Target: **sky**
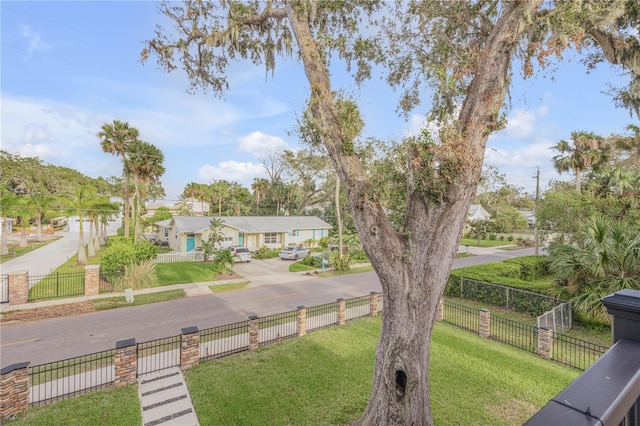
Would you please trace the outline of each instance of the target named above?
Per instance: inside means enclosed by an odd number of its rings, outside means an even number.
[[[260,160],[271,153],[300,147],[293,131],[308,96],[308,85],[301,65],[292,59],[278,62],[274,77],[250,63],[234,63],[229,70],[230,89],[222,99],[201,92],[187,93],[189,83],[183,72],[166,73],[157,66],[153,57],[143,65],[139,60],[144,41],[152,38],[157,24],[167,22],[152,1],[40,1],[2,1],[0,5],[1,36],[0,99],[0,149],[26,157],[38,156],[44,163],[72,168],[92,177],[120,176],[122,167],[119,159],[102,151],[97,134],[103,124],[116,120],[125,121],[139,130],[141,139],[156,145],[164,152],[166,172],[161,181],[169,199],[177,200],[188,182],[208,183],[221,179],[238,182],[249,188],[254,178],[267,176]],[[534,194],[536,167],[540,168],[540,183],[543,191],[551,179],[569,179],[569,175],[557,175],[550,160],[556,153],[549,148],[576,130],[592,131],[603,136],[624,133],[627,125],[638,121],[625,110],[616,109],[606,91],[608,82],[619,86],[625,83],[620,71],[604,65],[588,75],[577,58],[567,54],[568,62],[563,62],[553,74],[545,72],[534,78],[523,81],[515,74],[507,128],[492,135],[488,141],[485,162],[505,174],[509,183]],[[333,69],[334,87],[345,87],[357,100],[365,125],[362,136],[394,141],[419,131],[429,110],[428,102],[415,109],[407,118],[397,116],[396,109],[398,95],[377,78],[360,88],[351,85],[345,70]]]

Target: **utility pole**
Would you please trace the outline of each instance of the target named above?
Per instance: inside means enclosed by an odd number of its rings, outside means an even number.
[[[537,167],[537,171],[534,177],[536,180],[536,188],[535,205],[535,209],[534,213],[535,217],[534,226],[534,233],[535,251],[535,255],[538,256],[539,252],[539,229],[538,225],[539,205],[539,197],[540,185],[539,187],[540,176],[539,167]]]

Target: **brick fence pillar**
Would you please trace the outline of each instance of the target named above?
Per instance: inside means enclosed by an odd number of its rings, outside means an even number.
[[[137,372],[137,346],[134,338],[116,342],[116,350],[114,362],[115,366],[115,374],[114,383],[115,387],[122,387],[127,386],[136,382]]]
[[[543,326],[538,329],[538,355],[545,359],[552,359],[553,355],[553,329]]]
[[[198,328],[194,326],[194,327],[183,328],[181,331],[181,365],[183,371],[199,365],[200,355],[200,337]]]
[[[28,301],[28,271],[15,271],[17,272],[10,273],[8,277],[9,295],[9,305],[13,305],[26,304]]]
[[[444,301],[442,297],[438,300],[436,311],[436,316],[435,320],[440,322],[444,321]]]
[[[377,316],[378,308],[378,294],[379,293],[371,291],[373,292],[370,292],[370,316]]]
[[[297,323],[298,337],[303,337],[306,333],[306,310],[305,306],[298,306]]]
[[[251,316],[249,319],[249,350],[257,350],[259,347],[259,317],[255,316]]]
[[[99,295],[99,286],[100,278],[99,273],[100,265],[86,265],[85,268],[85,291],[84,295],[86,296]]]
[[[0,370],[0,422],[13,417],[27,410],[29,403],[29,377],[28,373],[29,367],[29,362],[10,365]]]
[[[340,298],[338,299],[337,299],[338,321],[338,325],[343,326],[341,325],[345,325],[346,321],[346,303],[344,299]]]
[[[489,309],[481,309],[479,313],[479,336],[485,338],[491,338],[491,315]]]

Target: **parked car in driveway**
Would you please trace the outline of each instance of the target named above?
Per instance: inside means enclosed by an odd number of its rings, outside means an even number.
[[[279,252],[279,256],[281,259],[298,260],[299,258],[303,258],[310,255],[310,250],[302,247],[296,246],[286,246]]]
[[[242,246],[233,246],[228,248],[229,249],[235,262],[250,262],[252,258],[250,250],[246,247]]]

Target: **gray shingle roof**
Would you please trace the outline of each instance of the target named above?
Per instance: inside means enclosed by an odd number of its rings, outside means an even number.
[[[319,218],[314,216],[226,216],[224,217],[215,217],[222,220],[224,225],[230,227],[238,229],[240,232],[249,233],[282,232],[288,232],[295,229],[301,230],[310,229],[332,229],[331,225]],[[214,217],[199,216],[174,216],[171,220],[175,223],[180,232],[193,233],[200,233],[210,226],[210,222]]]

